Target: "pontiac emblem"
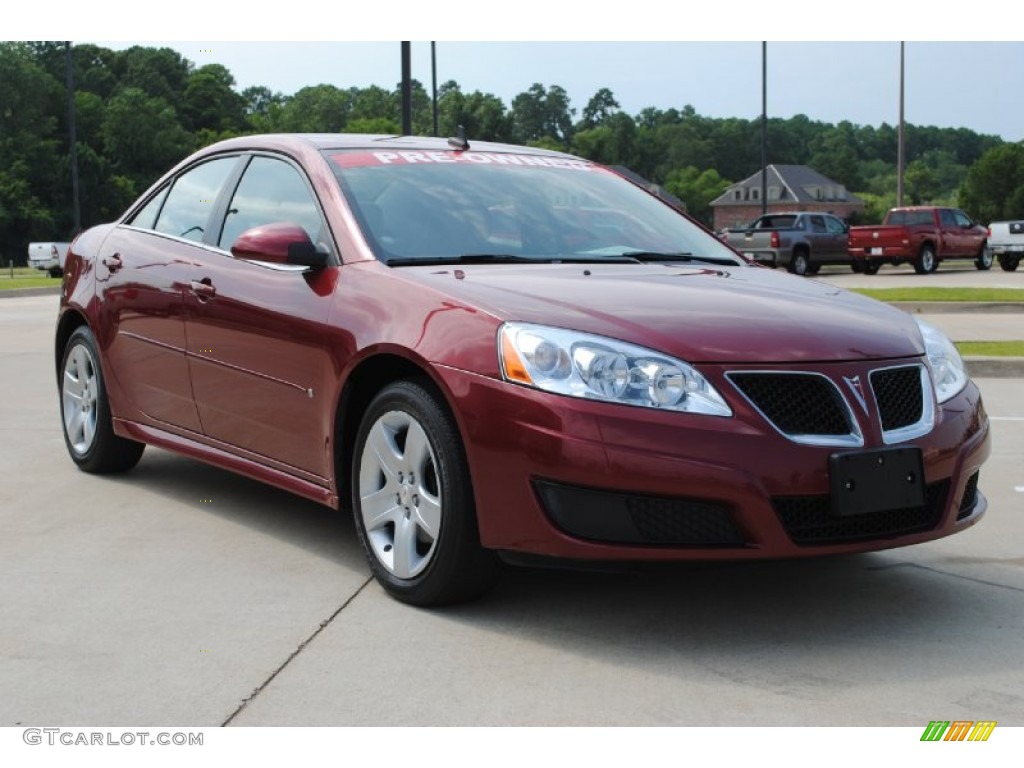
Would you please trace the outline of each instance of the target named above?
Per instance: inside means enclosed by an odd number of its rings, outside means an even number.
[[[857,399],[865,413],[868,411],[866,403],[866,399],[861,380],[859,375],[852,378],[844,377],[844,380]]]

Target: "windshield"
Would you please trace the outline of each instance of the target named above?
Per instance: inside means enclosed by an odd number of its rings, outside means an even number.
[[[561,157],[487,152],[438,152],[332,151],[325,153],[372,249],[380,260],[395,265],[477,259],[495,262],[664,260],[701,261],[733,265],[744,264],[730,249],[666,204],[608,170],[585,161]]]

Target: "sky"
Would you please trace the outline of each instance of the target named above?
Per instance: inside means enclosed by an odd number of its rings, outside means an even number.
[[[437,40],[437,83],[455,79],[465,92],[479,90],[499,96],[506,104],[534,83],[563,86],[578,114],[598,88],[610,88],[624,111],[634,115],[645,107],[680,108],[688,104],[706,116],[756,118],[761,112],[761,39],[767,39],[768,115],[786,118],[801,113],[815,120],[873,125],[898,123],[900,43],[876,40],[881,35],[905,38],[905,116],[912,124],[967,128],[1015,142],[1024,139],[1024,42],[974,40],[1013,34],[1013,25],[998,26],[991,20],[1008,17],[996,0],[978,0],[947,13],[939,3],[926,14],[919,5],[866,0],[841,8],[804,0],[733,0],[728,4],[608,0],[556,4],[548,0],[519,0],[509,6],[393,0],[376,5],[295,0],[246,15],[210,0],[178,0],[161,14],[158,25],[128,0],[94,0],[88,6],[99,11],[80,18],[80,3],[52,0],[16,20],[6,19],[4,33],[14,39],[74,39],[119,48],[136,44],[172,46],[197,65],[220,62],[232,72],[240,89],[257,84],[288,94],[310,85],[395,87],[400,79],[400,39],[413,39],[412,74],[430,90],[430,39]]]

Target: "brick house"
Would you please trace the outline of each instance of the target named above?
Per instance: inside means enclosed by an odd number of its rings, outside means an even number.
[[[864,210],[864,201],[846,190],[845,186],[824,176],[807,166],[769,164],[767,168],[768,213],[794,211],[818,211],[830,213],[844,219]],[[760,170],[749,177],[731,186],[720,196],[711,202],[715,230],[744,226],[762,213],[762,175]]]

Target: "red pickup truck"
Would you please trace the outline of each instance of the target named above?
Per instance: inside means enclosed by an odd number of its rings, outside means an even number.
[[[975,223],[963,212],[955,208],[917,206],[891,209],[881,225],[852,227],[849,232],[848,251],[854,270],[874,275],[882,264],[913,263],[916,273],[923,274],[934,272],[940,261],[956,258],[973,259],[978,270],[988,270],[992,264],[992,256],[987,246],[987,229]]]

